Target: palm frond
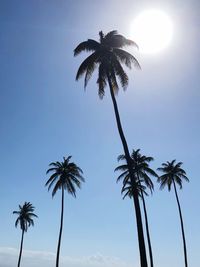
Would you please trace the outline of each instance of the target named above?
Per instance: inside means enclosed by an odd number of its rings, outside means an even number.
[[[60,180],[58,180],[55,185],[52,191],[52,197],[54,197],[58,190],[62,188],[62,184]]]
[[[130,70],[132,66],[132,63],[137,69],[141,69],[141,67],[139,63],[135,57],[131,54],[124,50],[118,48],[114,48],[113,51],[114,55],[115,54],[119,61],[120,61],[126,65]]]
[[[47,175],[49,172],[55,171],[59,168],[57,167],[53,167],[55,168],[49,168],[46,172]]]
[[[122,164],[124,165],[121,165],[117,167],[116,167],[114,171],[128,171],[128,167],[127,164]]]
[[[125,172],[119,175],[116,181],[117,183],[121,181],[123,178],[123,184],[126,183],[127,179],[128,181],[130,177],[129,174],[129,172],[127,172],[129,171]]]
[[[127,160],[126,159],[125,155],[122,154],[117,157],[118,162],[123,160]]]
[[[82,52],[84,51],[88,52],[92,51],[93,52],[98,50],[100,46],[99,42],[96,41],[92,39],[87,39],[89,40],[80,43],[74,50],[74,56],[76,56]]]
[[[118,34],[117,30],[113,30],[109,32],[105,35],[104,39],[109,39],[110,40],[112,38],[114,38],[112,37]]]
[[[19,218],[18,217],[15,223],[15,227],[17,227],[19,222]]]
[[[130,46],[132,45],[136,47],[137,49],[138,47],[138,45],[133,41],[124,37],[124,36],[117,33],[118,32],[114,30],[105,35],[107,36],[104,36],[103,40],[103,44],[114,48],[121,48],[125,46]]]
[[[50,177],[45,184],[45,186],[50,185],[48,184],[54,183],[54,182],[59,175],[59,174],[56,169],[56,172],[50,176]]]
[[[158,174],[152,169],[148,167],[145,167],[145,171],[152,176],[157,177],[158,177]]]
[[[117,48],[121,48],[125,46],[134,46],[138,49],[139,49],[138,44],[137,46],[136,42],[132,41],[133,40],[128,39],[121,35],[115,35],[113,38],[113,47]]]
[[[49,191],[50,191],[53,185],[56,183],[57,179],[53,179],[53,181],[52,179],[50,183],[48,183],[48,190]],[[47,184],[47,183],[45,184],[46,186]]]
[[[94,62],[90,64],[90,66],[89,64],[85,73],[84,86],[85,89],[87,85],[89,80],[90,80],[91,77],[97,66],[98,65]]]
[[[119,88],[116,77],[116,74],[113,68],[112,69],[110,73],[111,74],[110,77],[111,82],[112,86],[112,89],[115,95],[118,94]]]
[[[106,71],[105,67],[103,63],[102,62],[99,66],[99,70],[97,82],[99,90],[98,89],[98,93],[101,100],[102,99],[105,93],[105,90],[104,90],[107,84],[107,78]]]
[[[77,80],[79,80],[85,73],[86,77],[85,75],[85,80],[84,87],[86,87],[87,83],[89,80],[94,70],[95,70],[98,59],[98,54],[94,52],[94,53],[87,57],[82,63],[79,68],[77,72],[76,79]]]
[[[61,167],[61,166],[60,162],[56,161],[58,162],[53,162],[49,164],[49,166],[60,167]]]
[[[124,90],[127,88],[128,84],[128,77],[120,63],[115,56],[114,58],[113,56],[113,71],[115,75],[119,78],[121,85]],[[113,74],[112,76],[114,76]]]

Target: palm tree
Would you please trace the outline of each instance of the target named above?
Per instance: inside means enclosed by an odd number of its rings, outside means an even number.
[[[184,255],[185,267],[188,267],[187,254],[186,242],[184,230],[183,220],[180,203],[179,200],[177,191],[176,184],[182,189],[182,181],[184,180],[188,182],[190,181],[186,175],[186,172],[181,168],[182,162],[180,162],[176,163],[176,160],[172,160],[171,162],[167,161],[167,163],[163,163],[161,167],[157,169],[163,173],[158,179],[159,184],[160,182],[160,189],[162,189],[167,186],[169,192],[171,190],[171,186],[173,186],[174,187],[177,204],[180,218],[182,235],[183,241]]]
[[[148,246],[150,259],[150,266],[152,267],[154,266],[153,261],[153,257],[151,241],[150,236],[149,226],[146,205],[144,195],[147,195],[146,190],[145,192],[146,187],[149,188],[151,193],[153,192],[154,186],[152,181],[151,180],[150,176],[158,177],[154,170],[152,170],[149,166],[149,162],[154,161],[153,157],[148,157],[140,154],[140,149],[136,149],[138,150],[133,150],[131,155],[133,171],[135,175],[137,182],[137,187],[136,189],[142,200],[143,208],[144,212],[145,222],[147,237]],[[114,170],[117,171],[122,171],[122,172],[118,178],[117,181],[118,182],[123,179],[123,184],[122,193],[126,192],[125,196],[129,195],[127,196],[132,197],[133,189],[130,188],[130,176],[127,164],[126,163],[124,164],[119,166]],[[122,161],[125,160],[125,156],[121,154],[118,158],[118,161]]]
[[[71,157],[71,156],[66,157],[68,158],[63,157],[63,162],[53,162],[48,165],[52,167],[50,168],[46,171],[47,175],[48,173],[53,172],[53,173],[48,180],[44,186],[48,186],[48,190],[50,190],[54,185],[52,192],[52,198],[56,194],[59,189],[60,189],[62,193],[61,208],[61,219],[59,235],[57,250],[56,263],[56,267],[59,267],[59,261],[60,249],[62,233],[63,226],[64,204],[64,192],[65,190],[74,197],[76,198],[76,187],[80,188],[81,186],[81,182],[85,181],[83,177],[82,176],[83,172],[75,163],[71,162],[70,163]]]
[[[132,55],[126,51],[122,49],[124,46],[133,45],[137,47],[136,43],[128,39],[123,36],[118,34],[117,31],[112,31],[104,35],[101,30],[99,33],[100,38],[99,42],[92,39],[82,42],[75,48],[74,53],[74,57],[85,51],[91,53],[82,63],[79,68],[76,77],[76,81],[84,75],[85,75],[84,86],[86,87],[88,82],[92,75],[95,69],[98,67],[98,77],[97,81],[98,87],[98,93],[101,100],[105,93],[105,88],[107,84],[109,85],[110,93],[113,104],[118,130],[121,140],[130,174],[131,183],[134,188],[136,182],[132,171],[130,154],[125,136],[123,131],[115,95],[117,94],[119,87],[117,79],[118,79],[124,91],[127,87],[128,83],[128,77],[121,64],[121,63],[130,68],[132,67],[132,63],[136,68],[141,68],[136,58]],[[139,246],[141,267],[147,267],[147,262],[145,245],[141,213],[138,196],[137,192],[133,195],[135,208]]]
[[[15,223],[15,227],[19,226],[17,225],[19,224],[22,231],[21,241],[19,257],[18,261],[18,265],[16,266],[20,267],[21,258],[22,254],[23,244],[24,237],[24,233],[27,232],[28,228],[32,225],[33,227],[34,225],[33,217],[37,217],[37,215],[33,213],[35,208],[33,206],[30,202],[25,202],[23,206],[19,205],[19,211],[13,211],[13,214],[17,214],[18,216],[18,217]]]

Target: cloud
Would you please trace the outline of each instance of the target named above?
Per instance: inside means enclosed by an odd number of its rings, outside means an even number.
[[[110,257],[105,256],[97,252],[95,255],[88,256],[80,258],[64,257],[60,257],[60,266],[62,267],[66,266],[75,267],[126,267],[131,267],[131,265],[125,262],[118,258]],[[23,267],[44,267],[42,266],[55,267],[55,260],[56,256],[55,253],[44,251],[40,251],[24,250],[22,257]],[[19,251],[14,248],[4,247],[0,247],[0,267],[15,267],[18,259],[18,255]]]

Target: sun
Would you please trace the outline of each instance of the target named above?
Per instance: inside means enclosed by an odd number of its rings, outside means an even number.
[[[171,19],[163,12],[159,10],[146,10],[141,13],[136,17],[131,26],[131,36],[133,40],[137,43],[139,47],[139,51],[142,53],[146,53],[150,54],[159,52],[165,48],[169,45],[172,38],[173,32],[173,27]]]

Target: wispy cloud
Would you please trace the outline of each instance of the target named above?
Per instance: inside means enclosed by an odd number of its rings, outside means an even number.
[[[89,267],[87,266],[96,267],[133,267],[131,265],[118,258],[111,257],[105,256],[99,253],[97,254],[80,258],[65,257],[61,257],[60,262],[60,266],[81,267]],[[23,263],[23,267],[40,267],[44,266],[53,267],[55,266],[55,253],[44,251],[40,251],[24,250],[22,259]],[[18,250],[14,248],[4,247],[0,247],[0,267],[15,267],[18,257]]]

